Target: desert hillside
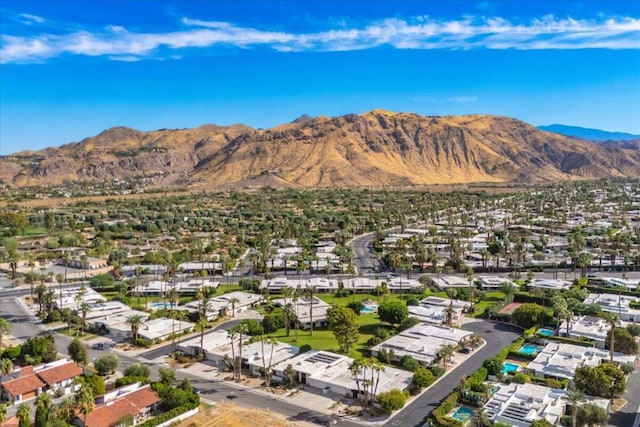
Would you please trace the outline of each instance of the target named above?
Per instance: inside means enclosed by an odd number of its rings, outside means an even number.
[[[238,188],[262,186],[285,187],[365,186],[484,182],[524,182],[629,176],[640,177],[640,152],[636,146],[602,145],[539,130],[532,126],[511,118],[479,115],[434,117],[377,110],[360,115],[307,118],[265,130],[257,130],[241,125],[225,127],[208,125],[190,129],[142,132],[127,128],[113,128],[79,142],[35,152],[21,152],[1,159],[0,178],[9,186],[52,185],[67,182],[100,181],[138,177],[155,177],[154,185],[165,187],[177,186],[196,188]]]

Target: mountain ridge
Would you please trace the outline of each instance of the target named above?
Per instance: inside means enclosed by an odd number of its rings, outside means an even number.
[[[610,141],[616,142],[621,141],[640,140],[640,135],[623,132],[614,132],[591,128],[558,124],[554,124],[550,125],[538,126],[538,129],[545,131],[556,133],[567,136],[580,138],[593,141],[605,142]]]
[[[22,152],[2,159],[0,178],[8,186],[56,185],[66,182],[100,181],[154,176],[156,187],[219,188],[283,187],[386,186],[483,182],[531,182],[629,176],[640,177],[640,151],[634,146],[610,146],[542,131],[529,124],[512,118],[477,114],[461,116],[423,116],[413,113],[396,113],[383,110],[374,110],[360,115],[351,114],[335,117],[307,117],[267,129],[256,129],[243,125],[220,126],[206,125],[189,129],[164,129],[146,132],[124,127],[115,127],[78,142],[34,152]]]

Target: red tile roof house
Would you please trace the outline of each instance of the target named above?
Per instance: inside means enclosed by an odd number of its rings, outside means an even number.
[[[65,394],[71,393],[78,388],[74,383],[74,379],[78,376],[82,375],[83,371],[75,362],[66,359],[62,359],[35,367],[29,366],[18,368],[12,373],[3,378],[0,396],[2,400],[7,400],[14,404],[18,404],[30,399],[34,398],[43,391],[48,391],[53,394],[60,390]]]
[[[72,424],[79,427],[115,427],[121,425],[125,425],[124,422],[128,417],[132,417],[134,426],[145,421],[157,407],[160,401],[158,394],[148,385],[142,385],[138,382],[112,391],[102,396],[96,398],[96,407],[86,418],[86,423],[83,415],[77,415],[73,420]]]
[[[47,386],[40,378],[35,375],[33,366],[27,366],[15,370],[11,373],[3,377],[1,387],[0,400],[11,402],[13,404],[18,404],[22,402],[36,397]]]
[[[79,388],[79,385],[74,383],[75,378],[83,374],[83,369],[74,362],[64,359],[62,360],[53,362],[44,366],[40,369],[36,368],[35,370],[38,377],[47,384],[48,389],[53,393],[69,394],[75,391]]]

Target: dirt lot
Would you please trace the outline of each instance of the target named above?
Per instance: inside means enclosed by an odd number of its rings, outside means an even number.
[[[178,427],[280,427],[305,427],[316,426],[313,424],[302,422],[290,422],[282,415],[264,410],[244,408],[230,403],[218,404],[202,411],[197,415],[186,420],[179,424]]]

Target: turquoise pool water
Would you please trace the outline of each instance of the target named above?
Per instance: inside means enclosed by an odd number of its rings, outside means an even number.
[[[545,328],[541,328],[537,330],[537,334],[539,335],[546,336],[553,336],[554,334],[554,330],[549,329]]]
[[[541,351],[541,348],[535,345],[529,344],[525,344],[517,350],[517,354],[518,353],[526,355],[532,355],[536,354]]]
[[[502,372],[504,375],[517,372],[520,368],[520,365],[508,362],[504,362]]]
[[[364,303],[361,307],[361,313],[371,314],[372,313],[376,313],[377,311],[377,306],[373,305],[364,305]]]
[[[469,420],[473,417],[474,411],[472,408],[464,406],[459,407],[452,416],[454,418],[457,420],[462,421],[463,423]]]
[[[166,309],[170,309],[171,305],[170,303],[154,302],[148,304],[149,308],[156,310]]]

